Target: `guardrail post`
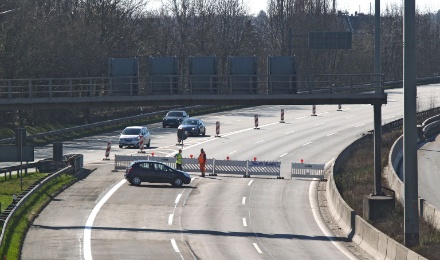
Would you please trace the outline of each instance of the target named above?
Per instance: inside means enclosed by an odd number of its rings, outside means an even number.
[[[73,92],[72,79],[69,79],[69,96],[72,97],[73,96]]]
[[[12,98],[12,84],[11,80],[8,80],[8,97],[11,98]]]
[[[49,79],[49,97],[52,98],[53,96],[53,90],[52,79]]]
[[[89,78],[89,94],[91,98],[94,94],[93,93],[94,91],[93,90],[94,86],[93,85],[92,78]]]
[[[29,97],[30,99],[32,96],[32,80],[29,80],[29,85],[28,83],[29,91],[28,89]]]

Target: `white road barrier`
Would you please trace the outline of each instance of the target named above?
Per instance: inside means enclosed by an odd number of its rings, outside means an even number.
[[[291,176],[293,177],[314,178],[324,178],[324,172],[325,164],[314,164],[296,163],[292,163],[291,172]]]
[[[206,171],[209,175],[228,174],[243,175],[243,177],[260,176],[274,176],[280,179],[280,170],[281,164],[280,162],[264,161],[243,161],[225,160],[207,159],[206,166]],[[115,171],[120,170],[125,170],[133,160],[153,160],[161,162],[169,166],[174,168],[176,160],[174,157],[161,157],[146,155],[141,156],[139,155],[135,156],[127,155],[115,155]],[[198,160],[194,158],[183,158],[182,163],[183,170],[187,172],[200,172]]]

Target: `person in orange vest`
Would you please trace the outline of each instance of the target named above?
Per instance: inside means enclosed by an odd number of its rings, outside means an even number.
[[[205,168],[206,162],[206,154],[203,149],[202,147],[200,154],[198,158],[199,165],[200,167],[201,175],[199,176],[204,177],[205,177],[206,167]]]

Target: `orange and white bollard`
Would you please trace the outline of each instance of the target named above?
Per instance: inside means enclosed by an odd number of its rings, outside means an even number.
[[[140,138],[139,145],[140,151],[137,153],[145,153],[144,148],[144,140],[142,135],[140,135],[139,138]]]
[[[280,123],[285,123],[284,118],[284,109],[281,109],[281,118]]]
[[[214,137],[220,137],[220,122],[218,121],[216,121],[216,136]]]
[[[258,159],[255,157],[252,159],[255,161]]]
[[[111,142],[109,141],[107,144],[107,146],[105,154],[105,158],[102,160],[111,160],[108,158],[110,154],[111,145]]]
[[[228,156],[227,155],[226,160],[230,160],[230,157]]]
[[[255,125],[254,129],[259,129],[258,124],[258,116],[257,113],[254,117]]]
[[[341,104],[338,104],[338,108],[337,111],[342,111],[341,106]]]
[[[316,113],[316,105],[313,105],[312,108],[312,116],[317,116]]]

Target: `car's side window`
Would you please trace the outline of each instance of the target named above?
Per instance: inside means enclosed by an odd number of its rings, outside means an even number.
[[[141,163],[139,166],[142,168],[147,170],[150,169],[149,163]]]

